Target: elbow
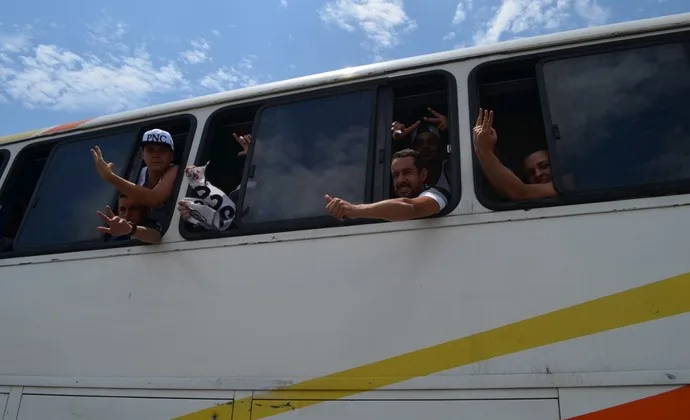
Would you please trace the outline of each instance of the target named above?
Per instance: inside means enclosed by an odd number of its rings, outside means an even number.
[[[150,208],[157,208],[165,204],[165,200],[161,200],[160,198],[156,197],[151,197],[149,196],[142,200],[144,205]]]

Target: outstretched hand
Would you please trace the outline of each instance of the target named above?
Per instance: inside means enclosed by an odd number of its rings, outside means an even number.
[[[355,218],[356,206],[342,199],[338,198],[333,198],[326,194],[324,197],[327,203],[326,208],[329,213],[334,217],[340,221],[343,221],[348,218]]]
[[[497,135],[496,130],[492,127],[494,115],[492,111],[484,110],[480,108],[479,113],[473,132],[474,145],[476,150],[488,151],[493,150],[497,141]]]
[[[107,180],[113,173],[113,168],[114,164],[111,162],[106,162],[103,157],[103,155],[99,147],[95,145],[95,149],[90,149],[96,169],[99,175],[102,179]]]
[[[97,211],[97,215],[103,220],[107,223],[108,227],[100,226],[96,227],[100,232],[109,234],[113,236],[119,236],[128,235],[132,230],[132,226],[125,219],[115,215],[111,210],[110,206],[106,206],[107,215],[100,211]]]

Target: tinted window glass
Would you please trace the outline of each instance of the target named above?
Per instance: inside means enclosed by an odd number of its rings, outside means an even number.
[[[255,136],[255,144],[251,163],[254,167],[254,174],[248,183],[243,207],[249,211],[241,220],[246,223],[286,220],[326,215],[324,194],[335,196],[357,203],[366,201],[366,180],[371,121],[375,94],[371,90],[319,99],[310,100],[267,108],[261,112]]]
[[[546,63],[543,69],[552,123],[557,126],[560,136],[555,142],[554,170],[558,171],[564,190],[588,190],[666,182],[690,178],[690,65],[687,48],[682,44],[669,44],[563,59]]]
[[[137,132],[128,132],[58,145],[52,153],[46,166],[31,207],[26,217],[15,242],[15,250],[45,246],[63,245],[85,241],[100,241],[101,235],[95,228],[103,223],[95,212],[112,203],[115,196],[115,190],[111,185],[100,178],[95,169],[90,149],[97,145],[101,148],[105,161],[114,163],[114,171],[122,176],[127,164]]]

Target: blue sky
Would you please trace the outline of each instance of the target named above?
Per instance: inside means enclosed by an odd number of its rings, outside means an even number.
[[[179,99],[362,64],[571,29],[690,11],[688,0],[232,0],[196,0],[191,3],[159,0],[103,2],[80,0],[65,2],[36,0],[29,2],[13,2],[13,8],[4,8],[0,20],[0,135],[9,134]]]

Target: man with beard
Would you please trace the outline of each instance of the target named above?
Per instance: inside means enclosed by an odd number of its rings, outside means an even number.
[[[391,221],[401,221],[428,217],[437,214],[444,209],[450,198],[449,192],[440,187],[429,187],[426,183],[428,172],[424,166],[418,152],[411,149],[404,149],[394,154],[391,166],[391,170],[395,193],[399,197],[369,204],[352,204],[342,199],[325,196],[327,211],[334,217],[342,221],[346,219],[381,219]]]
[[[510,170],[502,164],[493,151],[497,141],[497,134],[493,126],[493,111],[484,110],[480,108],[478,117],[473,132],[474,148],[478,159],[486,177],[496,190],[503,195],[514,201],[547,198],[556,196],[557,193],[553,185],[548,152],[540,149],[529,154],[523,161],[523,168],[527,175],[528,183],[525,183]]]

